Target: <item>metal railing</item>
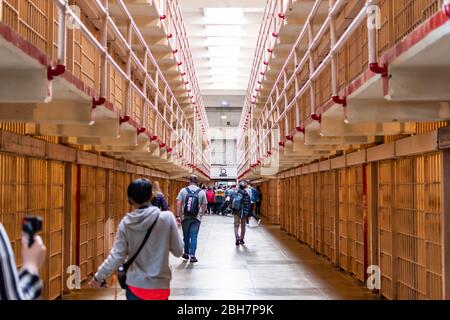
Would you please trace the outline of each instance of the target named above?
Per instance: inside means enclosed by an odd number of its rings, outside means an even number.
[[[85,39],[94,46],[95,50],[99,52],[101,57],[101,65],[99,89],[99,101],[105,101],[107,80],[105,71],[108,65],[112,66],[125,82],[127,87],[124,115],[128,115],[131,107],[131,90],[138,94],[145,102],[143,111],[144,115],[141,127],[146,128],[152,125],[157,129],[159,121],[170,133],[179,137],[178,142],[175,146],[170,146],[167,135],[167,130],[163,130],[163,137],[157,137],[153,132],[152,140],[160,140],[162,146],[174,151],[179,157],[187,157],[187,161],[193,164],[202,162],[201,156],[203,149],[201,145],[195,144],[192,137],[194,130],[189,123],[187,118],[165,78],[155,59],[126,6],[122,0],[115,0],[122,14],[128,22],[127,40],[109,14],[107,0],[104,5],[98,0],[90,1],[91,5],[94,4],[96,9],[99,14],[102,26],[100,41],[96,37],[72,10],[67,1],[63,0],[53,0],[59,8],[58,54],[58,64],[64,65],[66,61],[66,31],[65,18],[68,14],[79,27],[80,31]],[[118,64],[108,51],[108,32],[112,32],[115,38],[115,44],[120,46],[128,53],[125,70]],[[144,76],[142,89],[131,79],[131,66],[135,67]],[[131,46],[131,37],[138,40],[145,52],[142,63],[137,54]],[[151,88],[155,93],[155,101],[150,101],[146,93]],[[148,123],[148,115],[150,110],[156,115],[153,124]],[[163,115],[158,109],[159,103],[163,104],[165,111]],[[155,70],[153,79],[150,73],[149,67]]]

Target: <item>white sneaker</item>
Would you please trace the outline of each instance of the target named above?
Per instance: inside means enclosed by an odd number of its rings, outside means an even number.
[[[261,223],[261,219],[259,219],[257,223],[258,225],[258,227]]]

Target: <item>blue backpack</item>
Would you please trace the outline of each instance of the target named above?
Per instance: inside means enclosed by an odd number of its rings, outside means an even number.
[[[251,202],[256,203],[258,199],[258,197],[257,190],[252,187],[251,190]]]
[[[244,196],[242,192],[241,191],[237,191],[233,197],[232,199],[231,208],[234,211],[240,212],[243,208],[243,204],[242,204]]]

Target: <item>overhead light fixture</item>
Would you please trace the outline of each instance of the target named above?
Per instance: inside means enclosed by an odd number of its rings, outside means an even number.
[[[231,67],[211,67],[211,72],[209,72],[213,75],[238,75],[240,70],[239,68],[234,66],[229,66]]]
[[[204,8],[204,16],[210,18],[214,18],[226,20],[236,18],[243,17],[244,15],[244,11],[240,8],[225,8],[221,7],[223,8]]]
[[[240,25],[206,25],[207,36],[216,36],[221,37],[232,36],[238,36],[240,35],[242,30],[242,26]]]
[[[210,36],[206,38],[206,42],[205,45],[208,46],[241,46],[242,44],[242,38],[238,37],[222,37]]]
[[[222,104],[222,106],[228,106],[228,102],[227,101],[223,101]]]
[[[220,46],[213,46],[208,48],[209,56],[212,57],[234,57],[239,56],[241,51],[240,47]]]
[[[234,67],[239,65],[239,57],[235,56],[230,57],[226,58],[220,57],[215,57],[209,58],[209,64],[210,66],[223,67]]]
[[[225,120],[226,118],[227,120],[227,116],[223,114],[221,117],[221,119]]]

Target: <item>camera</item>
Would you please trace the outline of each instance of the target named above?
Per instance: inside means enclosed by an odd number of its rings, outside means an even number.
[[[28,237],[28,246],[30,247],[32,246],[34,242],[34,238],[35,234],[36,234],[42,230],[42,218],[40,217],[24,217],[22,221],[22,230]]]

